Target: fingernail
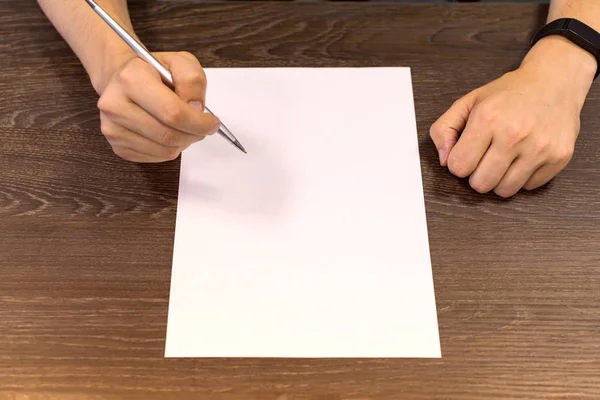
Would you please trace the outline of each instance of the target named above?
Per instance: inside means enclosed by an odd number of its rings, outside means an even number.
[[[444,148],[443,148],[439,150],[439,155],[440,165],[443,166],[444,166],[447,160],[447,156],[448,156],[447,150]]]
[[[213,124],[209,133],[209,134],[213,134],[219,131],[221,124],[220,120],[215,117],[213,123]]]
[[[204,106],[202,102],[198,101],[193,101],[189,103],[192,107],[199,109],[200,111],[204,111]]]

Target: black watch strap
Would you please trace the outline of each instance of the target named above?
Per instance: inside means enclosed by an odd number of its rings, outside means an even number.
[[[592,54],[596,59],[598,64],[596,74],[594,80],[600,73],[600,33],[587,25],[576,19],[570,18],[562,18],[549,23],[540,29],[533,38],[531,42],[531,47],[539,40],[544,37],[551,35],[559,35],[566,38],[578,46]]]

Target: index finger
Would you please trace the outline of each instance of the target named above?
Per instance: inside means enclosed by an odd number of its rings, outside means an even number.
[[[444,167],[447,163],[448,156],[458,139],[466,124],[474,102],[474,95],[470,92],[469,94],[455,101],[451,107],[443,114],[438,119],[430,128],[430,136],[434,143],[439,153],[440,164]]]
[[[481,113],[474,110],[467,121],[466,125],[458,141],[451,151],[448,158],[448,167],[453,174],[461,178],[469,176],[476,168],[492,142],[493,136],[489,125],[485,123]]]

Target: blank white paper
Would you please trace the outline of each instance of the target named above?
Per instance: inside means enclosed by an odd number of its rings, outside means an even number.
[[[182,155],[165,357],[286,357],[290,358],[441,357],[420,165],[410,68],[250,68],[246,69],[208,69],[207,103],[247,149],[246,156],[218,134],[191,146]]]

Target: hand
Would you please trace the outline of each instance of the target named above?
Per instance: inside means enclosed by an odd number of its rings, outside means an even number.
[[[149,64],[137,57],[131,55],[109,74],[102,89],[98,105],[100,110],[101,130],[116,154],[126,160],[134,162],[161,162],[176,159],[184,149],[218,131],[221,122],[213,115],[203,112],[205,103],[206,77],[201,66],[196,57],[188,53],[158,53],[154,56],[169,69],[175,83],[175,93],[161,81],[161,77]]]
[[[430,135],[439,153],[440,163],[458,177],[464,178],[468,176],[470,185],[476,192],[485,193],[491,191],[504,198],[512,196],[522,188],[532,190],[545,184],[565,168],[573,154],[575,142],[579,132],[579,116],[596,70],[596,62],[593,57],[560,37],[547,37],[536,44],[519,68],[482,87],[475,90],[457,101],[431,126]]]

